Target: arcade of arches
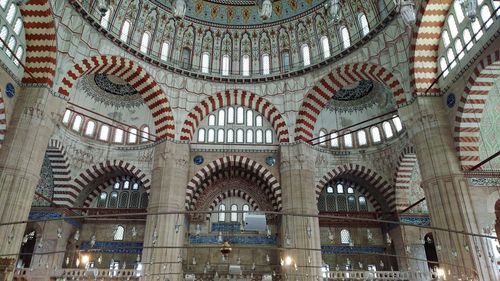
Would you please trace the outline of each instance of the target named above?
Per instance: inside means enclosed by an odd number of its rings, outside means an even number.
[[[249,281],[264,280],[468,280],[489,281],[500,280],[500,127],[500,0],[351,0],[193,0],[0,0],[0,242],[0,280],[138,280],[142,281],[221,280]]]

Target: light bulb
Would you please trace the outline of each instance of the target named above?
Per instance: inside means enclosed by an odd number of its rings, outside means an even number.
[[[42,248],[43,246],[43,238],[40,238],[40,239],[37,246],[39,247],[37,248]]]
[[[335,242],[334,241],[334,235],[331,231],[330,229],[328,232],[328,238],[331,243]]]
[[[287,233],[285,237],[285,242],[287,246],[291,246],[291,239]]]
[[[158,234],[156,226],[155,227],[153,233],[153,238],[152,242],[154,246],[155,245],[157,241],[158,237]]]
[[[312,260],[310,254],[308,257],[308,264],[311,264]]]
[[[223,243],[223,240],[222,233],[220,230],[218,234],[218,240],[217,238],[218,243]]]
[[[309,239],[310,238],[312,237],[312,229],[310,225],[308,224],[306,228],[306,232]]]
[[[266,255],[266,262],[269,263],[270,261],[270,257],[267,253]],[[497,248],[498,250],[498,247]]]
[[[347,257],[346,264],[348,265],[352,264],[351,263],[350,259],[348,258]]]
[[[193,265],[196,265],[197,264],[196,259],[197,258],[193,257],[192,262]]]
[[[80,237],[80,234],[79,230],[76,230],[75,234],[74,235],[74,240],[77,241],[78,241]]]
[[[68,256],[66,259],[66,265],[69,265],[70,260]]]
[[[175,232],[176,234],[179,233],[180,229],[180,225],[175,225]]]
[[[239,256],[237,259],[237,263],[238,265],[241,264],[241,260]]]
[[[141,256],[139,253],[136,257],[136,262],[140,262],[141,260]]]
[[[62,238],[62,234],[63,234],[62,230],[59,226],[59,228],[57,228],[57,237],[58,239]]]
[[[195,231],[196,236],[199,236],[201,232],[201,226],[202,225],[198,224],[196,226],[196,233]]]
[[[135,226],[133,226],[131,230],[132,238],[136,238],[137,235],[137,231]]]
[[[94,233],[91,237],[90,245],[92,249],[93,248],[96,242],[96,236]]]
[[[102,255],[100,255],[97,260],[99,265],[100,264],[102,263]]]
[[[252,270],[255,270],[256,268],[255,262],[253,262],[252,265]]]
[[[298,268],[297,263],[294,263],[294,268],[297,272]]]
[[[79,267],[80,263],[80,259],[78,257],[76,260],[76,267]]]
[[[381,268],[384,268],[384,264],[382,260],[381,259],[379,264]]]
[[[373,235],[370,229],[367,229],[367,238],[369,242],[372,242],[373,238]]]
[[[363,265],[362,262],[358,262],[358,265],[360,269],[363,269]]]
[[[406,245],[405,248],[406,253],[409,254],[411,253],[411,247],[408,245]]]
[[[267,226],[266,231],[267,238],[270,238],[271,236],[271,231],[269,227],[270,226]]]
[[[392,242],[392,240],[389,234],[390,233],[386,233],[386,242],[387,244],[391,244]]]

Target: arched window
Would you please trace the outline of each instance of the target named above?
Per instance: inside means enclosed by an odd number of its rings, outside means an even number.
[[[350,37],[348,29],[344,26],[340,27],[340,33],[342,40],[344,49],[345,49],[349,48],[351,44],[350,41]]]
[[[124,227],[120,225],[118,225],[114,231],[114,236],[113,240],[118,241],[122,241],[124,238]]]
[[[239,143],[243,143],[244,141],[244,133],[243,129],[238,129],[236,132],[236,142]]]
[[[1,43],[0,41],[0,45],[3,49],[4,48],[4,44],[3,42],[6,42],[8,34],[8,30],[6,26],[2,26],[1,30],[0,31],[0,39],[1,37],[2,41]]]
[[[11,50],[13,51],[15,47],[16,43],[16,38],[13,36],[12,35],[9,39],[8,44],[8,49],[7,54],[9,58],[12,58],[13,52],[12,54]]]
[[[450,39],[449,34],[447,30],[444,30],[442,33],[442,38],[444,47],[448,47],[450,43]]]
[[[107,141],[109,137],[109,133],[110,129],[108,125],[101,125],[99,135],[99,140],[103,141]]]
[[[127,208],[128,206],[128,192],[121,192],[120,195],[119,202],[119,206],[117,207],[122,208]]]
[[[398,116],[396,116],[392,119],[395,127],[398,132],[402,130],[403,128],[401,120]]]
[[[257,115],[259,116],[256,116],[256,123],[255,125],[259,127],[262,127],[263,125],[263,119],[261,115]]]
[[[330,134],[330,145],[333,147],[339,147],[339,142],[338,133],[334,132]]]
[[[345,147],[353,147],[353,145],[352,134],[350,133],[346,133],[344,136],[344,143]]]
[[[168,42],[164,42],[163,41],[160,55],[160,59],[163,61],[167,61],[169,52],[169,44]]]
[[[262,57],[262,74],[265,75],[269,75],[270,73],[270,58],[268,54],[263,54]]]
[[[3,9],[5,9],[9,1],[10,0],[0,0],[0,7]]]
[[[210,55],[208,52],[203,52],[202,55],[202,60],[201,69],[202,73],[209,73]]]
[[[227,142],[229,143],[233,143],[234,141],[234,133],[233,129],[228,129],[227,132]]]
[[[215,130],[211,128],[212,129],[208,129],[208,137],[207,142],[210,142],[211,143],[215,141]]]
[[[97,207],[106,207],[107,199],[107,193],[105,192],[101,192],[100,197],[99,195],[99,199],[97,203]]]
[[[14,3],[10,3],[12,4],[10,5],[8,11],[6,15],[6,21],[10,24],[12,24],[14,18],[16,13],[16,9]]]
[[[23,48],[20,46],[19,45],[16,51],[16,58],[18,58],[14,60],[14,64],[17,66],[19,66],[19,61],[22,60],[23,52]]]
[[[85,134],[86,136],[90,136],[90,137],[94,135],[96,125],[94,121],[88,121],[86,125]]]
[[[376,143],[380,142],[381,140],[381,136],[379,128],[374,126],[370,128],[370,132],[372,139],[373,142]]]
[[[140,207],[141,208],[147,208],[149,200],[148,193],[144,192],[143,192],[141,196]]]
[[[229,107],[227,110],[227,123],[229,124],[233,124],[234,122],[234,109],[233,107]]]
[[[446,77],[448,74],[447,63],[444,57],[441,57],[440,60],[440,66],[441,70],[443,73],[443,77]]]
[[[391,138],[393,135],[392,127],[391,127],[390,123],[386,121],[387,122],[383,122],[383,126],[382,124],[384,131],[384,135],[385,133],[386,138]]]
[[[259,130],[256,130],[256,143],[263,143],[263,131],[261,129],[257,129]]]
[[[250,74],[250,57],[247,55],[243,55],[242,58],[242,75],[245,76],[249,76]]]
[[[320,40],[322,48],[324,59],[329,58],[331,54],[330,55],[330,50],[329,41],[327,36],[322,36]]]
[[[322,129],[321,131],[320,129],[319,136],[319,143],[321,146],[325,146],[327,145],[326,140],[326,133],[327,135],[326,131]]]
[[[348,187],[347,190],[347,194],[354,194],[354,189],[352,187]]]
[[[182,67],[186,69],[189,69],[191,65],[191,50],[188,48],[183,48],[182,55]]]
[[[303,65],[306,66],[310,65],[310,53],[309,46],[307,44],[303,44],[301,48],[302,52]]]
[[[289,71],[290,60],[289,53],[288,51],[284,51],[283,53],[282,51],[281,57],[282,67],[284,72]]]
[[[468,28],[465,28],[462,33],[463,35],[463,39],[466,46],[466,50],[468,50],[468,51],[472,48],[473,44],[473,43],[470,31]]]
[[[71,115],[71,111],[67,109],[66,109],[65,113],[63,117],[62,122],[66,124],[69,122]]]
[[[227,76],[229,75],[230,67],[230,58],[227,54],[222,57],[222,64],[221,73],[223,76]]]
[[[104,15],[105,16],[102,16],[100,23],[103,28],[107,29],[109,26],[109,22],[111,11],[109,8]]]
[[[220,143],[224,143],[224,139],[225,135],[224,134],[224,129],[221,128],[217,130],[217,142]]]
[[[118,193],[114,191],[115,192],[111,192],[109,201],[108,202],[108,208],[117,208],[118,202]]]
[[[447,19],[448,26],[450,31],[450,37],[454,39],[458,34],[458,29],[454,16],[451,14],[450,14]]]
[[[450,68],[453,69],[456,65],[455,56],[452,48],[449,48],[447,52],[447,56],[449,64],[450,64]]]
[[[238,107],[236,111],[237,115],[236,118],[237,116],[236,120],[237,124],[244,124],[244,111],[243,107]]]
[[[326,192],[330,194],[333,194],[334,192],[334,190],[332,186],[327,186]]]
[[[273,134],[271,130],[269,129],[268,128],[265,132],[265,137],[266,143],[272,143],[273,141]]]
[[[132,144],[137,142],[137,136],[138,132],[136,128],[129,128],[128,136],[128,140],[127,141]]]
[[[140,193],[138,192],[132,192],[130,196],[130,199],[129,208],[139,208]]]
[[[464,19],[464,15],[463,11],[462,6],[460,3],[460,1],[454,1],[454,8],[455,14],[457,18],[459,25]]]
[[[216,119],[215,115],[211,114],[212,115],[209,115],[208,121],[208,125],[211,126],[215,126],[216,124]]]
[[[120,189],[120,183],[119,182],[115,182],[114,186],[113,184],[113,189],[118,190]]]
[[[247,133],[246,140],[247,143],[253,143],[253,131],[252,129],[248,129],[246,133]]]
[[[219,207],[220,214],[219,212],[218,215],[218,221],[220,222],[224,222],[225,220],[225,213],[223,213],[227,210],[226,209],[224,204],[220,204]]]
[[[458,55],[459,60],[461,60],[464,56],[465,55],[463,51],[463,46],[460,38],[457,38],[455,41],[455,49]]]
[[[248,212],[250,209],[248,204],[244,204],[242,207],[242,209],[244,212],[242,216],[242,218],[243,224],[246,220],[246,217],[248,213]]]
[[[118,128],[116,130],[115,128],[115,133],[114,135],[113,142],[118,143],[123,143],[123,141],[124,131],[122,129]]]
[[[150,36],[148,32],[144,32],[142,36],[141,42],[140,51],[144,53],[148,53],[149,44],[150,38]]]
[[[231,222],[237,222],[238,220],[238,213],[235,211],[238,211],[238,208],[236,204],[232,204],[234,205],[231,205]]]
[[[357,137],[359,145],[362,146],[367,144],[367,140],[366,133],[364,130],[361,130],[357,132]]]
[[[13,29],[16,34],[16,35],[20,35],[21,30],[23,25],[22,22],[22,20],[19,16],[16,20],[15,24]]]
[[[124,190],[128,190],[130,187],[130,180],[129,182],[128,180],[124,182],[123,187]]]
[[[120,37],[121,40],[125,42],[127,42],[129,30],[130,28],[130,22],[127,20],[125,20],[122,26]]]
[[[493,10],[497,11],[496,14],[497,17],[500,17],[500,8],[499,10],[500,5],[500,1],[496,0],[492,0]]]
[[[358,15],[358,19],[360,27],[361,27],[362,35],[365,36],[369,33],[370,30],[367,18],[365,14],[363,13],[359,13]]]
[[[360,196],[358,197],[359,209],[361,211],[368,211],[368,209],[366,199],[364,196]]]
[[[339,185],[338,183],[336,187],[337,189],[337,193],[339,194],[343,194],[344,192],[344,187],[343,185],[339,183]]]
[[[142,134],[141,142],[147,142],[149,138],[149,128],[148,126],[144,126],[142,130],[141,136]]]
[[[200,128],[198,132],[198,142],[204,142],[205,140],[205,129],[201,128]]]
[[[353,211],[357,211],[356,199],[354,195],[353,197],[352,195],[347,197],[348,211],[353,212]]]
[[[484,23],[486,28],[488,28],[493,24],[493,20],[491,17],[492,14],[490,9],[487,5],[483,5],[480,12],[481,18]]]
[[[341,243],[344,244],[349,244],[351,240],[350,233],[347,229],[342,229],[341,232]]]
[[[226,110],[223,109],[219,110],[218,115],[218,126],[224,126],[225,124],[225,111]]]
[[[483,31],[481,29],[481,25],[477,19],[476,21],[472,22],[472,30],[475,35],[475,39],[476,41],[480,39],[482,37],[483,33]]]
[[[253,111],[251,110],[247,110],[246,115],[246,125],[249,126],[253,126]]]
[[[139,188],[139,184],[136,182],[135,182],[132,187],[133,190],[138,190]]]
[[[72,131],[73,130],[77,132],[79,132],[83,123],[83,118],[79,115],[77,115],[74,119],[72,127]]]

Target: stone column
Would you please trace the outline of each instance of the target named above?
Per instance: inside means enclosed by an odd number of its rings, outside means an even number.
[[[40,172],[48,142],[60,117],[60,113],[64,108],[64,100],[52,96],[47,89],[25,87],[18,96],[12,117],[8,126],[5,141],[0,151],[0,223],[6,223],[27,220],[35,190],[40,178]],[[0,226],[0,254],[5,255],[14,254],[4,258],[3,263],[14,263],[21,245],[25,224]],[[12,270],[7,273],[0,273],[0,280],[12,280]]]
[[[285,213],[291,213],[303,215],[318,215],[316,195],[315,192],[315,152],[308,144],[300,143],[281,147],[281,164],[280,169],[281,177],[282,199],[282,211]],[[294,280],[314,280],[321,272],[322,261],[319,225],[318,218],[293,216],[282,216],[281,237],[282,247],[286,249],[277,255],[286,261],[287,256],[291,257],[293,261],[292,265],[282,267],[282,274],[286,273],[288,277]],[[297,270],[293,267],[296,262]],[[310,236],[307,229],[310,228]]]
[[[173,214],[167,215],[155,215],[155,213],[162,212],[185,211],[185,198],[188,176],[189,148],[189,144],[179,144],[168,142],[163,142],[155,147],[155,151],[154,164],[152,174],[152,183],[144,241],[144,247],[154,247],[144,249],[142,257],[145,267],[145,271],[146,275],[140,280],[165,280],[176,281],[183,280],[182,265],[178,260],[182,253],[182,248],[176,248],[183,246],[186,229],[185,220],[185,216]],[[155,228],[157,235],[156,242],[153,241],[155,236]],[[176,225],[180,225],[177,230]]]
[[[422,178],[422,186],[424,190],[431,217],[432,226],[447,228],[465,232],[480,233],[481,228],[478,224],[476,214],[470,194],[471,190],[461,170],[455,150],[450,125],[451,121],[448,117],[441,97],[419,97],[410,106],[400,109],[400,113],[415,147]],[[494,269],[493,264],[488,261],[485,240],[460,234],[455,234],[444,231],[433,231],[436,244],[441,246],[441,251],[438,250],[438,256],[441,268],[445,269],[448,280],[457,280],[465,274],[476,274],[479,280],[499,280],[498,271]]]

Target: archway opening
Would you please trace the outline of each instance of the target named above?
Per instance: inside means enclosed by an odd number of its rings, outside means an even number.
[[[427,233],[424,237],[425,242],[424,245],[426,256],[427,261],[429,269],[433,270],[439,267],[437,252],[434,240],[432,233]]]

